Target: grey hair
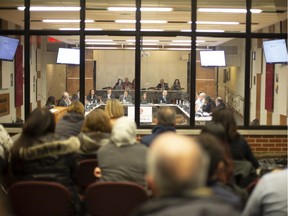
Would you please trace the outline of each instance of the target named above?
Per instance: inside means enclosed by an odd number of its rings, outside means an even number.
[[[203,151],[198,144],[192,141],[191,145],[196,145],[199,151],[198,161],[196,166],[191,165],[190,172],[187,170],[190,174],[189,176],[184,179],[179,179],[177,175],[175,175],[175,169],[177,169],[177,165],[174,164],[178,162],[174,160],[168,160],[167,157],[160,152],[150,151],[147,156],[147,173],[151,176],[153,176],[155,182],[160,196],[165,196],[173,194],[185,193],[185,192],[199,188],[205,186],[207,175],[207,171],[209,167],[209,158],[205,151]]]
[[[175,125],[176,117],[176,113],[174,108],[167,107],[163,107],[159,109],[157,113],[158,124],[160,125],[167,126],[173,126]]]

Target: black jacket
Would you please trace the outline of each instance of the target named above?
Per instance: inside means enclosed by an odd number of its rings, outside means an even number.
[[[152,133],[153,134],[142,137],[141,142],[143,144],[147,146],[148,147],[150,146],[152,142],[158,135],[163,133],[166,132],[174,132],[176,131],[175,127],[171,126],[169,126],[157,125],[154,129],[153,127]]]

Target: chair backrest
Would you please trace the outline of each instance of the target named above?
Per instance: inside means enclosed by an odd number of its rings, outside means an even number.
[[[8,200],[10,201],[11,205],[14,215],[21,216],[56,216],[64,216],[73,215],[72,206],[72,196],[68,189],[59,183],[42,181],[19,181],[11,186],[8,191]]]
[[[143,187],[134,183],[124,182],[100,182],[92,184],[88,187],[85,193],[84,199],[86,206],[86,211],[89,215],[96,216],[125,216],[129,215],[136,207],[148,200],[148,196],[147,193]]]
[[[98,162],[97,159],[86,159],[78,162],[78,164],[76,168],[75,176],[78,187],[82,190],[81,193],[84,193],[86,189],[90,184],[95,183],[97,179],[94,175],[94,169],[98,166]]]

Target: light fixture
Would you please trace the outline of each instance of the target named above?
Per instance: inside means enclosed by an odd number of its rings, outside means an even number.
[[[238,25],[241,23],[237,22],[229,22],[213,21],[196,21],[196,24],[203,24],[218,25]],[[188,21],[189,24],[193,23],[191,22],[193,21]]]
[[[165,31],[161,29],[141,29],[141,31],[158,31],[156,32],[161,31]],[[136,31],[136,29],[120,29],[120,31]]]
[[[80,28],[59,28],[59,30],[66,31],[75,31],[73,30],[77,31],[78,30],[79,32]],[[100,31],[104,29],[96,28],[85,28],[85,30],[90,31]]]
[[[226,32],[223,30],[196,30],[196,32]],[[192,32],[192,30],[186,29],[185,30],[181,30],[181,32]]]
[[[148,24],[146,23],[153,24],[164,24],[168,22],[164,20],[142,20],[139,22],[144,23],[145,23]],[[136,23],[136,20],[115,20],[116,23]]]
[[[36,6],[32,6],[31,8],[30,6],[30,11],[80,11],[81,8],[79,7],[55,7],[57,6],[53,7],[54,6],[50,7]],[[18,10],[23,11],[25,10],[25,7],[21,6],[22,7],[17,7]]]
[[[173,43],[191,43],[191,40],[172,40]],[[203,40],[197,40],[195,41],[199,43],[200,41],[200,43],[203,42],[207,42]]]
[[[84,40],[87,42],[111,42],[114,40],[110,39],[88,39],[88,38]]]
[[[149,7],[143,7],[145,8],[140,8],[141,11],[150,12],[169,12],[173,10],[173,8],[165,8]],[[107,10],[110,11],[136,11],[136,8],[134,7],[108,7]]]
[[[179,43],[172,43],[168,45],[173,46],[190,46],[190,44],[188,43],[181,43],[183,44]]]
[[[228,8],[199,8],[198,11],[201,12],[206,12],[223,13],[246,13],[247,11],[246,9],[242,9]],[[260,9],[250,9],[251,13],[260,13],[263,11]]]
[[[143,42],[159,42],[159,40],[140,40]],[[130,39],[126,40],[126,42],[134,42],[137,40],[133,39]]]
[[[76,20],[70,19],[45,19],[43,20],[42,21],[42,22],[49,23],[78,23],[81,21],[79,20],[78,20],[74,19]],[[85,20],[85,23],[90,23],[94,22],[94,20]]]
[[[112,42],[88,42],[85,44],[90,45],[116,45],[116,43]]]

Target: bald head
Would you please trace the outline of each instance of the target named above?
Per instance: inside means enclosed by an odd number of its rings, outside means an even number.
[[[172,194],[181,193],[186,191],[195,189],[204,185],[205,183],[207,169],[208,159],[194,139],[172,133],[165,133],[165,134],[158,136],[153,142],[148,154],[148,167],[147,180],[156,195],[161,196]]]

